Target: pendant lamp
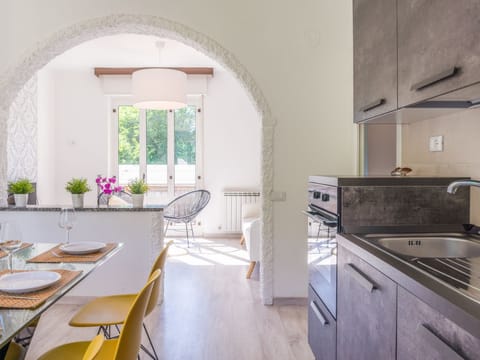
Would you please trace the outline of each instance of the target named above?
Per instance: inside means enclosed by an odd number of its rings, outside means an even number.
[[[132,92],[135,107],[141,109],[156,109],[160,110],[171,109],[178,109],[186,106],[187,75],[184,71],[164,68],[151,68],[134,71],[132,74]]]

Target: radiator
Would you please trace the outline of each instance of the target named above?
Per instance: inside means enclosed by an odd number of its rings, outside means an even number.
[[[260,192],[238,191],[224,191],[225,209],[224,207],[225,215],[225,224],[224,231],[228,233],[241,233],[241,223],[242,205],[245,204],[256,203],[260,201]]]

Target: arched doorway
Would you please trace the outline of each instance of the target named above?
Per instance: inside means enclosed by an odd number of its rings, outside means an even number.
[[[270,197],[273,187],[273,140],[274,120],[265,97],[249,73],[231,53],[214,40],[182,24],[159,17],[143,15],[116,15],[88,20],[61,30],[45,41],[37,44],[22,61],[8,71],[0,81],[0,126],[5,130],[8,118],[8,110],[16,95],[27,81],[40,69],[56,56],[81,43],[95,38],[123,33],[143,34],[169,38],[179,41],[209,56],[219,62],[235,76],[246,91],[259,114],[262,122],[261,129],[261,167],[262,215],[263,219],[262,236],[262,264],[260,274],[260,282],[263,304],[271,304],[273,300],[273,237],[272,206]],[[7,164],[6,155],[1,155],[0,160],[0,204],[6,204],[7,172]],[[7,132],[0,132],[0,154],[5,154],[7,147]]]

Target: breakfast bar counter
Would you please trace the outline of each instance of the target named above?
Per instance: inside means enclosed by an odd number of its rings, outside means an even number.
[[[113,294],[138,292],[147,279],[151,265],[163,246],[163,212],[164,206],[153,206],[141,208],[134,208],[127,206],[101,206],[75,209],[76,220],[70,233],[70,242],[93,241],[107,243],[123,243],[123,249],[119,254],[102,265],[102,271],[95,272],[69,293],[69,297],[74,303],[82,297],[93,297]],[[65,242],[65,230],[59,227],[59,216],[62,206],[50,206],[7,207],[0,207],[0,223],[7,222],[18,228],[22,241],[32,243],[52,243],[57,244]],[[15,261],[20,261],[14,258],[14,269]]]

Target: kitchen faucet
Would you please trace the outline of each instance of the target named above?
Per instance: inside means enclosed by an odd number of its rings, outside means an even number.
[[[455,194],[458,188],[464,186],[471,186],[480,187],[480,181],[474,180],[456,180],[458,181],[454,181],[448,185],[447,190],[447,192],[451,194]]]

